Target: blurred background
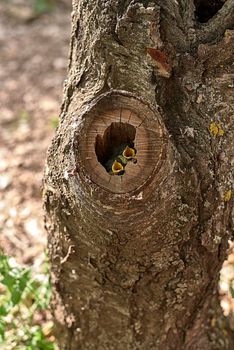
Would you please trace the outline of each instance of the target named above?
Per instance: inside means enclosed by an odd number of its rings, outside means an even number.
[[[0,349],[8,350],[29,349],[54,349],[53,340],[53,326],[47,305],[50,297],[50,288],[46,255],[46,235],[43,225],[43,214],[41,194],[43,171],[46,155],[46,151],[54,134],[58,122],[62,93],[63,82],[66,77],[69,48],[71,1],[67,0],[0,0],[0,161],[0,243],[1,249],[0,272]]]
[[[58,124],[63,82],[66,77],[69,48],[71,4],[68,0],[0,0],[0,162],[0,245],[1,249],[0,260],[0,349],[9,350],[50,350],[57,349],[53,334],[53,323],[48,307],[51,293],[46,252],[46,233],[43,226],[42,191],[42,179],[47,150]],[[220,299],[225,315],[229,317],[231,327],[234,329],[233,315],[234,303],[234,246],[230,243],[229,256],[222,269],[220,280]]]

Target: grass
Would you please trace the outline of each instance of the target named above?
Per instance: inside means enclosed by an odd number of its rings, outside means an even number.
[[[48,265],[47,261],[44,262],[40,273],[35,274],[31,268],[18,266],[13,258],[1,254],[0,257],[0,348],[7,350],[55,350],[57,349],[52,332],[53,330],[53,322],[47,320],[48,312],[48,307],[51,295],[51,287],[48,272]]]

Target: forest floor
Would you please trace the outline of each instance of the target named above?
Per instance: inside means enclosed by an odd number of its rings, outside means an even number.
[[[1,83],[0,98],[0,231],[0,245],[6,255],[12,256],[19,264],[32,266],[36,269],[44,258],[44,251],[46,247],[46,234],[43,223],[42,192],[42,181],[47,149],[55,132],[62,99],[62,86],[66,77],[69,48],[71,4],[69,0],[54,1],[50,0],[16,0],[6,1],[0,0],[0,49],[1,53],[0,66],[0,79]],[[229,255],[229,261],[225,263],[222,273],[221,290],[223,294],[222,303],[226,313],[233,308],[233,300],[230,296],[230,289],[233,284],[234,276],[234,253]]]
[[[0,94],[0,247],[4,254],[10,257],[21,266],[29,267],[36,274],[40,274],[45,258],[45,251],[47,243],[46,234],[44,227],[42,195],[42,181],[47,149],[50,144],[58,122],[62,97],[63,83],[66,77],[69,51],[71,4],[71,0],[0,0],[0,79],[1,83]],[[51,315],[47,312],[39,323],[43,325],[48,324]],[[15,349],[14,344],[9,342],[3,349]],[[14,332],[13,338],[17,338]]]
[[[1,233],[0,243],[7,255],[14,256],[19,263],[26,264],[35,263],[35,259],[40,258],[41,252],[46,248],[46,235],[43,225],[43,214],[41,193],[43,172],[48,147],[54,134],[59,115],[62,98],[62,88],[67,69],[69,45],[71,5],[61,1],[45,9],[44,13],[36,10],[28,0],[8,2],[0,2],[0,49],[1,53],[0,66],[0,79],[1,83],[0,96],[0,226]]]

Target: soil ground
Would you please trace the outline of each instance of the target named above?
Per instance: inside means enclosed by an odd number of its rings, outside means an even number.
[[[54,134],[62,98],[62,90],[63,82],[66,77],[68,59],[69,43],[71,6],[69,2],[59,1],[52,3],[52,7],[45,8],[44,11],[36,11],[33,2],[24,0],[22,1],[0,2],[0,79],[1,83],[0,96],[0,230],[0,244],[6,254],[14,257],[21,264],[36,264],[46,246],[46,235],[43,225],[43,214],[41,194],[43,171],[46,155],[46,151]]]

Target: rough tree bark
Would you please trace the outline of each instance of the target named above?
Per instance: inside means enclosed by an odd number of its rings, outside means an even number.
[[[234,1],[188,0],[125,1],[120,0],[73,0],[73,7],[69,73],[65,85],[60,124],[48,153],[44,185],[44,198],[54,292],[53,307],[61,349],[119,349],[188,349],[234,349],[230,335],[218,320],[217,300],[215,290],[220,270],[233,228],[233,166],[234,162],[233,103]],[[126,164],[126,172],[123,176],[109,175],[102,160],[103,148],[111,148],[113,139],[118,143],[131,141],[135,148],[138,162]]]

